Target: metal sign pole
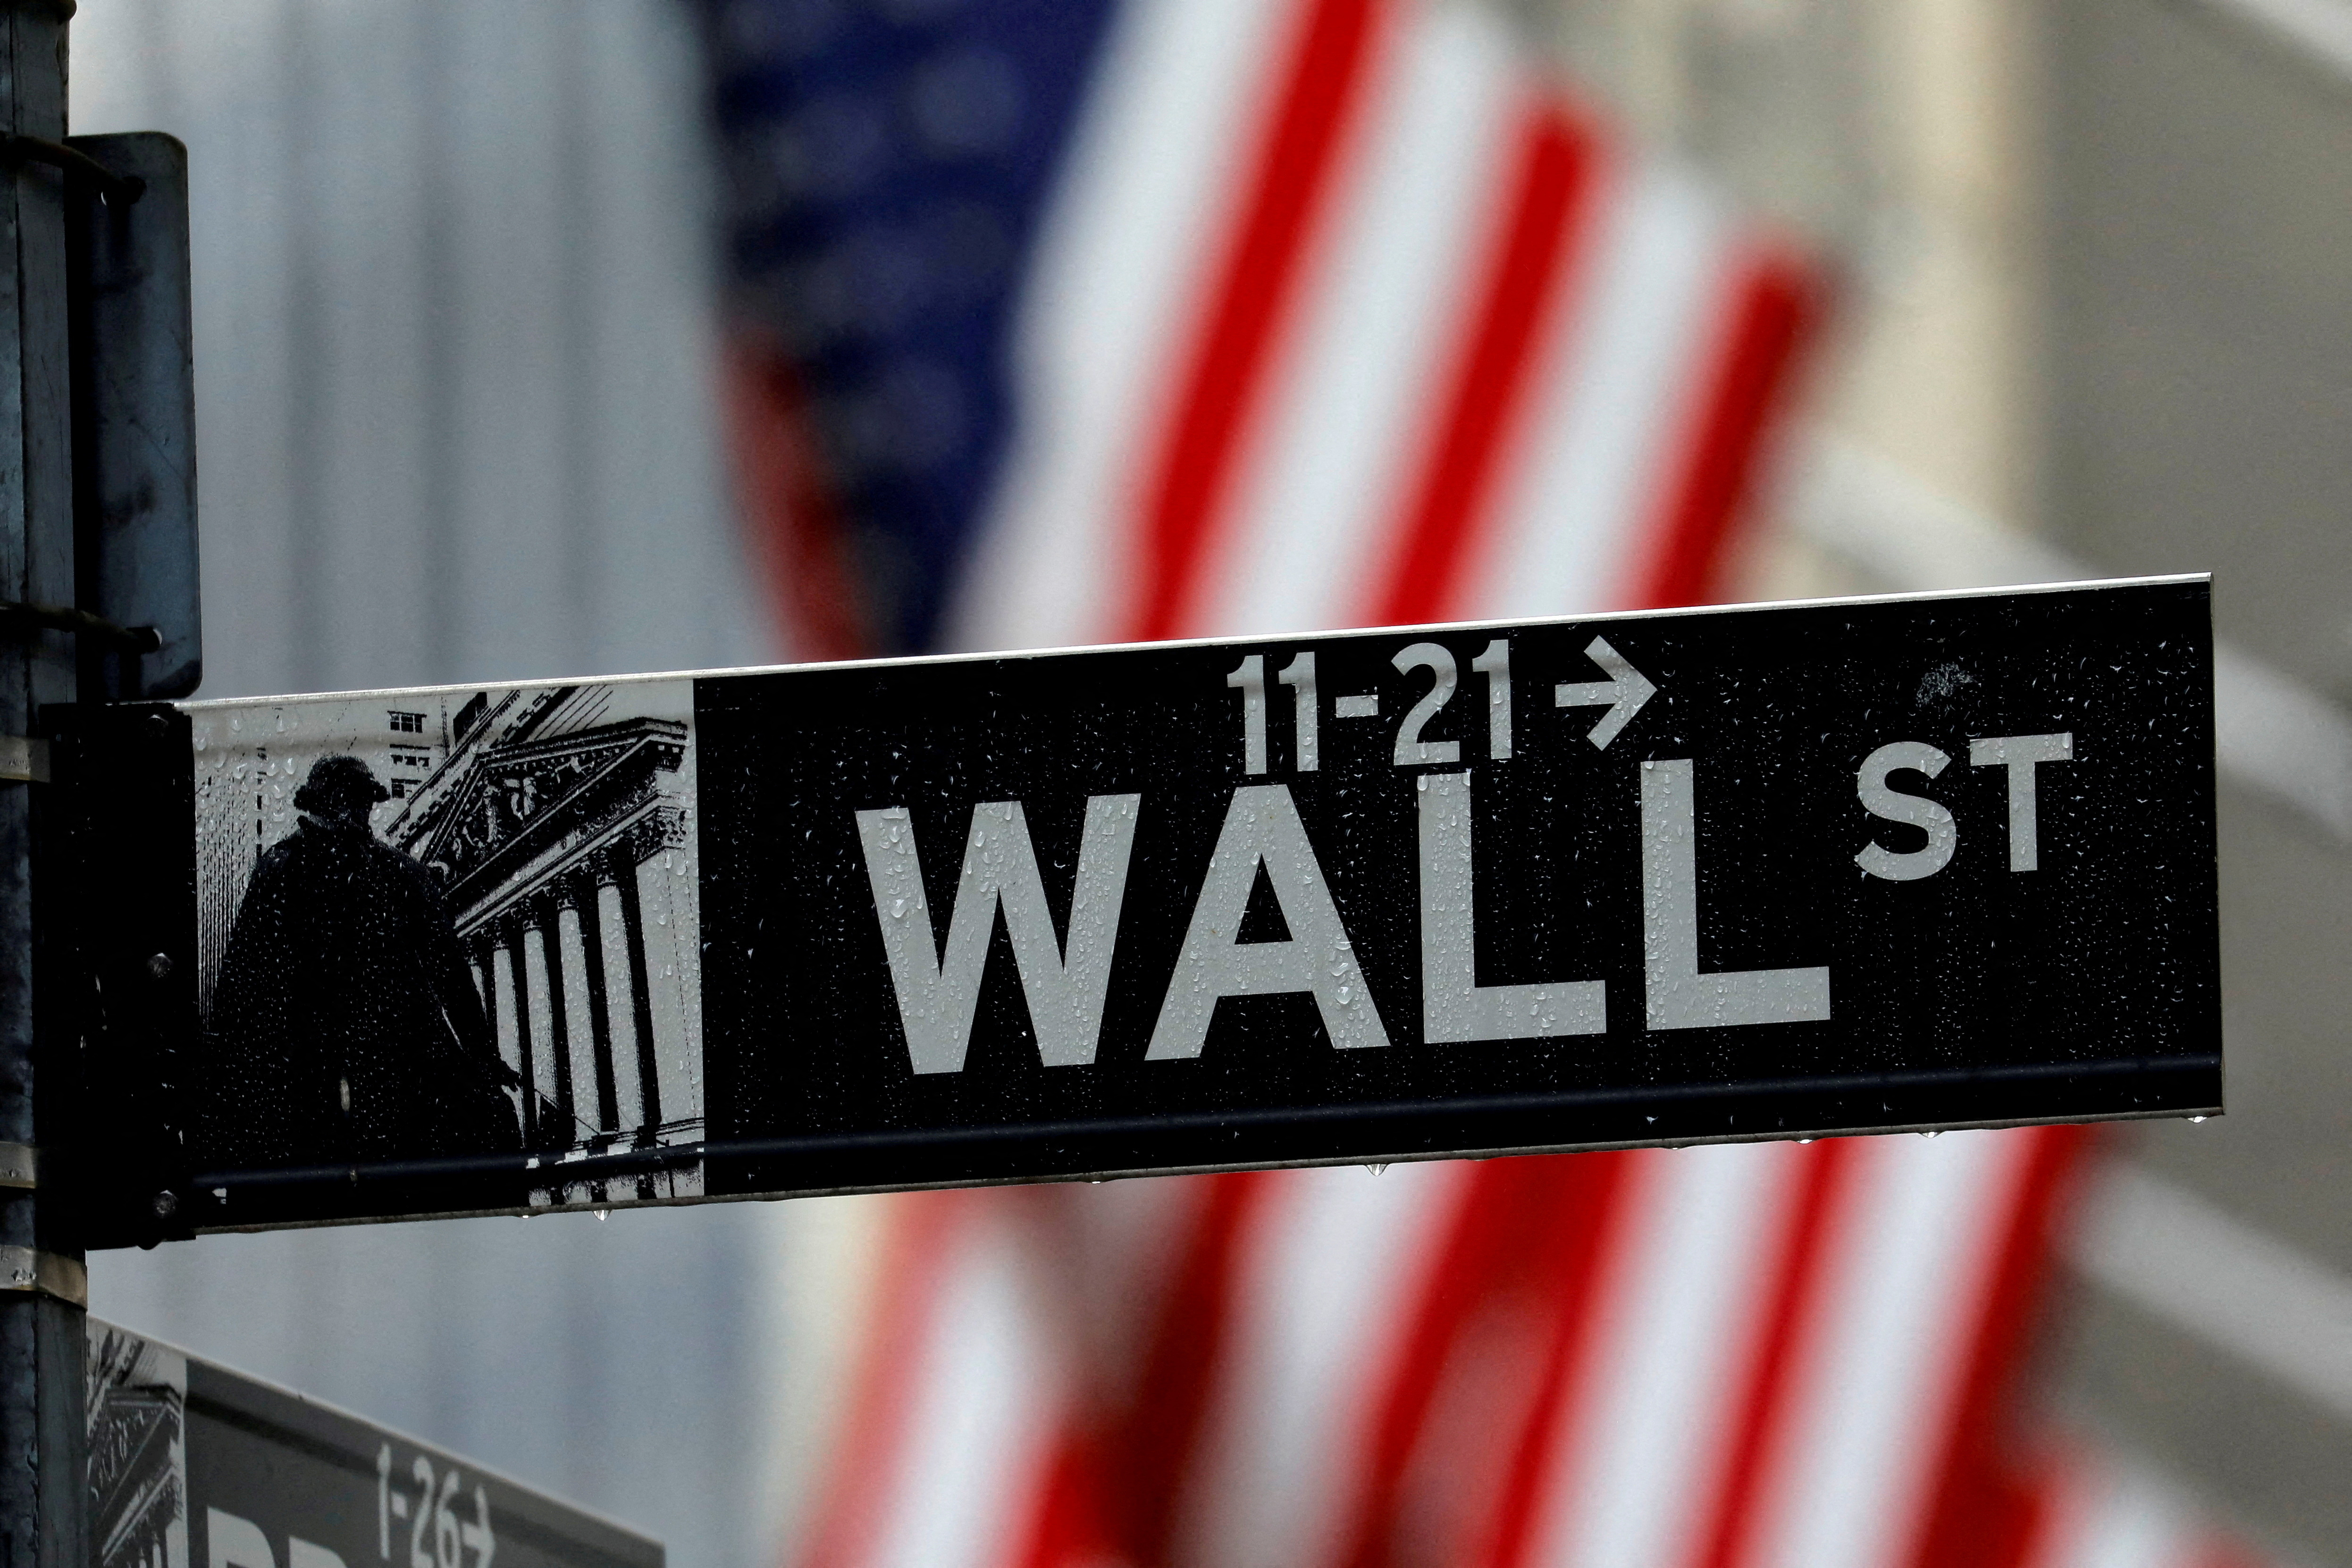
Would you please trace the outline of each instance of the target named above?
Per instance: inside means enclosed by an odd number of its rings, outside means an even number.
[[[44,1132],[58,1124],[70,1071],[44,1070],[68,1049],[75,1002],[35,931],[36,835],[48,769],[47,745],[39,733],[42,708],[75,699],[78,651],[72,632],[21,614],[0,627],[0,1568],[81,1568],[87,1563],[84,1280],[79,1246],[58,1186],[61,1150],[43,1150]],[[69,423],[66,172],[35,158],[0,159],[0,597],[22,608],[76,604]],[[65,54],[71,0],[9,0],[0,10],[0,121],[14,152],[26,137],[54,146],[66,133]]]

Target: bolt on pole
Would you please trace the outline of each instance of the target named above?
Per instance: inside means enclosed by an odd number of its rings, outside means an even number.
[[[68,1197],[72,1162],[57,1134],[71,1088],[77,1003],[62,943],[47,952],[33,914],[41,872],[36,850],[48,769],[42,709],[76,699],[78,652],[72,632],[20,621],[0,628],[0,1568],[83,1568],[91,1562],[87,1529],[84,1272]],[[0,160],[0,599],[23,606],[77,603],[71,473],[65,172],[36,159]],[[73,0],[0,0],[0,131],[55,144],[66,135],[67,28]]]

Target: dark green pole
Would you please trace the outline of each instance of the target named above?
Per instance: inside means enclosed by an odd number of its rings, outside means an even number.
[[[75,698],[78,659],[69,634],[18,622],[0,635],[0,1568],[89,1568],[83,1375],[86,1275],[58,1182],[70,1164],[43,1138],[59,1121],[55,1104],[68,1091],[77,1006],[34,924],[35,847],[49,763],[38,733],[42,707]],[[72,514],[64,183],[57,166],[14,154],[0,158],[0,601],[65,607],[77,603]],[[66,38],[72,0],[0,0],[0,129],[55,144],[66,134]]]

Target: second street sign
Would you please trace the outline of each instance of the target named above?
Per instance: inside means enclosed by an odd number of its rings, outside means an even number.
[[[67,747],[84,777],[144,779],[170,755],[194,849],[157,899],[185,915],[159,936],[113,936],[121,982],[167,990],[142,1034],[117,1028],[104,1060],[121,1082],[163,1079],[138,1136],[158,1159],[114,1186],[109,1238],[330,1218],[2213,1112],[2221,1106],[2208,585],[2179,579],[2058,589],[682,676],[184,705],[143,729],[113,714]]]
[[[661,1545],[591,1512],[482,1469],[473,1462],[299,1395],[91,1318],[84,1359],[91,1568],[665,1568]]]

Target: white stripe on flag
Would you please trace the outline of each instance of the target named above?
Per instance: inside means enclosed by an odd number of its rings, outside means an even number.
[[[1602,233],[1584,276],[1571,277],[1551,312],[1531,406],[1507,450],[1502,500],[1462,613],[1506,619],[1617,608],[1635,546],[1655,525],[1669,462],[1685,448],[1695,382],[1702,381],[1715,346],[1727,258],[1726,214],[1697,177],[1678,166],[1654,160],[1604,174]]]
[[[1032,1268],[1007,1204],[972,1202],[961,1205],[947,1236],[951,1249],[926,1310],[920,1364],[908,1383],[911,1397],[891,1456],[897,1472],[880,1506],[879,1532],[866,1561],[877,1568],[1000,1568],[1043,1494],[1064,1407],[1064,1378],[1042,1336],[1048,1320],[1024,1292],[1024,1277]]]
[[[1643,1157],[1635,1220],[1623,1229],[1633,1253],[1601,1328],[1601,1368],[1580,1411],[1571,1412],[1557,1469],[1546,1484],[1530,1568],[1677,1568],[1694,1549],[1695,1500],[1712,1495],[1730,1412],[1726,1398],[1756,1336],[1752,1315],[1764,1307],[1756,1283],[1786,1227],[1799,1161],[1794,1145],[1715,1145]]]
[[[1303,318],[1274,378],[1266,425],[1245,459],[1223,549],[1215,556],[1197,635],[1225,635],[1318,630],[1357,623],[1388,550],[1384,533],[1438,413],[1431,402],[1472,310],[1478,264],[1501,202],[1509,132],[1525,100],[1510,40],[1500,19],[1483,7],[1433,3],[1413,7],[1370,82],[1371,111],[1302,292]]]
[[[2032,1138],[1998,1132],[1963,1132],[1937,1138],[1881,1137],[1860,1141],[1856,1186],[1842,1211],[1823,1267],[1832,1270],[1826,1309],[1801,1341],[1797,1416],[1759,1503],[1756,1563],[1780,1568],[1873,1568],[1903,1559],[1911,1546],[1925,1493],[1994,1266],[2001,1220],[2013,1208]]]
[[[2090,1462],[2078,1464],[2052,1505],[2052,1512],[2027,1560],[2027,1568],[2186,1568],[2193,1543],[2191,1524],[2179,1494],[2145,1475]]]
[[[1231,216],[1229,198],[1263,118],[1266,65],[1297,7],[1257,0],[1127,0],[1119,8],[1024,286],[1014,337],[1015,441],[950,617],[945,646],[970,649],[1062,645],[1113,637],[1136,518],[1135,491],[1183,343]]]
[[[1367,1409],[1440,1249],[1439,1242],[1466,1186],[1469,1167],[1455,1162],[1400,1165],[1376,1176],[1352,1166],[1280,1174],[1239,1255],[1230,1340],[1204,1442],[1178,1560],[1205,1568],[1289,1568],[1327,1560],[1353,1492]]]

